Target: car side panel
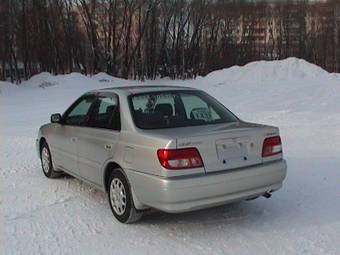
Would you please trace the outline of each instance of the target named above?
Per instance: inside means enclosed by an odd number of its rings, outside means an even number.
[[[83,127],[79,129],[77,137],[78,165],[78,174],[86,179],[91,182],[97,185],[103,185],[102,180],[102,169],[103,165],[108,159],[113,158],[116,152],[117,142],[119,138],[119,132],[114,130],[107,129],[93,128],[87,127]]]
[[[63,125],[59,124],[50,124],[44,128],[42,134],[46,139],[51,151],[54,166],[56,169],[67,170],[71,172],[76,172],[77,168],[77,163],[76,142],[74,139],[76,132],[76,127]]]
[[[136,171],[158,176],[171,177],[169,176],[188,175],[193,174],[204,173],[204,168],[202,167],[193,169],[179,170],[181,171],[171,170],[167,170],[161,166],[157,156],[157,149],[167,148],[172,149],[176,148],[176,139],[170,139],[166,137],[160,137],[147,135],[138,133],[139,132],[122,131],[120,135],[120,146],[119,150],[123,151],[122,152],[122,158],[116,159],[118,164],[119,164],[124,168],[133,169]]]

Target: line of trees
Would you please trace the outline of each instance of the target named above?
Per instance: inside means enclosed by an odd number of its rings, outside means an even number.
[[[254,2],[242,0],[78,0],[2,0],[0,4],[0,62],[2,79],[9,76],[13,80],[27,79],[34,74],[43,71],[54,73],[66,73],[76,71],[91,74],[103,71],[115,76],[138,79],[153,79],[157,77],[188,78],[206,74],[213,70],[231,66],[236,64],[241,65],[258,59],[280,59],[292,56],[300,57],[317,64],[331,71],[339,71],[339,18],[339,1],[331,0],[326,3],[311,3],[306,0],[275,3],[259,1]]]

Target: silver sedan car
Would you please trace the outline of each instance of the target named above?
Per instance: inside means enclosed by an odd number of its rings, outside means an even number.
[[[241,200],[256,198],[260,196],[270,197],[271,193],[279,189],[286,175],[286,163],[283,158],[281,141],[278,128],[269,126],[245,122],[238,118],[214,98],[200,90],[185,87],[165,86],[131,86],[104,89],[88,92],[75,101],[63,114],[52,114],[51,123],[41,126],[36,143],[37,151],[41,160],[43,172],[49,178],[58,177],[62,171],[82,180],[107,193],[113,214],[120,222],[129,223],[138,220],[146,209],[153,208],[172,213],[178,213],[210,207]]]

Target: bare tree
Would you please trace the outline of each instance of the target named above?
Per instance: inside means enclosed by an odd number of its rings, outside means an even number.
[[[154,0],[4,0],[0,2],[0,62],[2,80],[8,77],[13,80],[26,79],[38,72],[65,73],[76,71],[92,74],[101,71],[120,77],[139,79],[154,79],[160,76],[184,79],[206,74],[214,70],[261,59],[280,59],[291,56],[299,57],[320,65],[330,71],[339,71],[340,52],[339,47],[339,0],[329,0],[325,2],[295,1],[288,1],[272,3],[228,0],[172,0],[166,1]]]

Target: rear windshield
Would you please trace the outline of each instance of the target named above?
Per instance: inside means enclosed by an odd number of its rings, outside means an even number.
[[[237,117],[234,115],[215,99],[202,91],[182,90],[184,91],[179,90],[175,91],[168,91],[156,92],[137,94],[129,96],[130,106],[133,118],[136,126],[142,129],[156,129],[182,127],[204,125],[224,123],[228,123],[238,121]]]

